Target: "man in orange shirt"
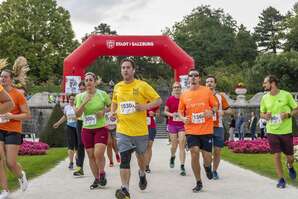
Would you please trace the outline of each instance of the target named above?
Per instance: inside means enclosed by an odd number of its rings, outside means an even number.
[[[212,118],[215,104],[215,102],[212,91],[208,88],[200,85],[200,76],[198,70],[192,69],[188,75],[188,80],[190,88],[181,94],[178,111],[182,120],[185,125],[185,130],[187,138],[187,143],[191,153],[191,161],[192,169],[196,179],[196,185],[193,189],[193,192],[199,192],[203,187],[201,179],[199,159],[200,152],[202,152],[203,157],[204,161],[204,166],[208,179],[212,179],[212,172],[211,168],[212,156],[212,144],[213,126],[213,122]]]
[[[224,131],[222,118],[224,114],[230,114],[231,110],[229,109],[229,105],[226,99],[222,93],[219,93],[215,91],[217,81],[215,76],[209,75],[206,80],[206,85],[212,92],[213,93],[216,104],[217,112],[214,112],[213,118],[214,124],[213,145],[214,145],[213,156],[213,179],[215,180],[219,179],[218,175],[217,170],[219,166],[221,153],[221,148],[223,148],[224,144]]]

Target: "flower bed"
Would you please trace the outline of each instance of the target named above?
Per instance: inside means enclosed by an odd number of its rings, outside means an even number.
[[[24,141],[20,147],[19,154],[20,155],[42,155],[46,154],[47,150],[49,149],[49,145],[45,143],[41,142],[37,142],[25,141],[24,139]]]
[[[231,150],[236,153],[269,153],[270,151],[270,149],[269,144],[267,139],[257,139],[255,140],[251,140],[233,141],[228,141],[225,143],[227,147]],[[295,137],[294,140],[294,145],[298,145],[298,137]]]

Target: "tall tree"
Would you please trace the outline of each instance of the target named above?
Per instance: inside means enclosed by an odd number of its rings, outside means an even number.
[[[45,0],[41,1],[31,0],[7,0],[0,4],[0,56],[9,58],[10,63],[12,63],[14,59],[20,55],[24,56],[28,59],[31,70],[28,74],[36,78],[36,81],[46,81],[52,75],[60,76],[62,72],[63,60],[78,44],[78,42],[74,40],[74,34],[71,25],[69,12],[63,8],[58,6],[55,0]]]
[[[262,11],[261,15],[259,17],[259,22],[255,28],[255,33],[254,35],[258,45],[260,51],[263,52],[272,52],[276,54],[277,50],[282,48],[282,40],[284,36],[283,30],[285,29],[282,22],[284,17],[278,10],[270,6],[266,9]]]
[[[183,20],[175,24],[171,29],[167,29],[166,33],[173,37],[174,40],[187,52],[192,56],[193,56],[199,69],[199,70],[203,71],[203,68],[213,65],[218,61],[223,60],[227,64],[234,63],[234,55],[236,22],[229,14],[225,14],[222,9],[211,9],[210,6],[201,6],[194,9],[189,15],[185,16]]]
[[[250,32],[246,30],[246,28],[242,23],[239,28],[238,32],[236,36],[235,53],[235,57],[237,64],[240,64],[244,62],[252,63],[254,62],[257,55],[257,46],[255,41],[253,37]]]
[[[110,25],[109,25],[105,23],[101,23],[97,26],[93,28],[95,29],[90,33],[86,33],[85,35],[82,39],[82,41],[85,41],[90,35],[95,34],[113,35],[117,35],[117,31],[116,30],[112,30]]]
[[[298,51],[298,2],[294,5],[293,10],[293,11],[288,13],[285,20],[285,24],[287,28],[286,40],[287,40],[286,44],[285,45],[285,50],[287,51],[294,50]]]

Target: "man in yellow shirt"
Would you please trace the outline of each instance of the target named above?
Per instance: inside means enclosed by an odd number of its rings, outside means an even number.
[[[136,151],[136,155],[139,167],[139,179],[140,177],[139,186],[142,191],[147,188],[147,182],[145,174],[145,168],[146,168],[144,155],[146,151],[148,143],[148,129],[146,119],[146,111],[155,107],[159,106],[162,102],[161,98],[151,86],[145,82],[134,78],[135,70],[135,63],[129,59],[125,59],[120,62],[121,70],[121,74],[124,80],[120,82],[114,87],[111,110],[112,114],[117,117],[117,145],[121,156],[120,173],[122,185],[120,189],[116,190],[116,199],[130,199],[129,189],[130,171],[130,165],[131,155],[134,150]]]

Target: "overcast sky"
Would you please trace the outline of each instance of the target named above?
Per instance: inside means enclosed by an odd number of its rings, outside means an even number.
[[[111,25],[112,30],[116,30],[119,35],[156,35],[161,34],[161,30],[165,29],[165,27],[170,27],[176,22],[182,20],[184,16],[190,14],[192,9],[201,5],[211,5],[212,8],[222,8],[227,13],[228,13],[237,21],[238,25],[242,23],[250,30],[257,24],[259,16],[262,10],[270,6],[273,6],[283,14],[292,9],[294,4],[297,0],[214,0],[58,0],[58,4],[70,11],[71,17],[71,21],[77,38],[79,39],[84,36],[84,34],[92,31],[94,27],[101,23],[106,23]]]

